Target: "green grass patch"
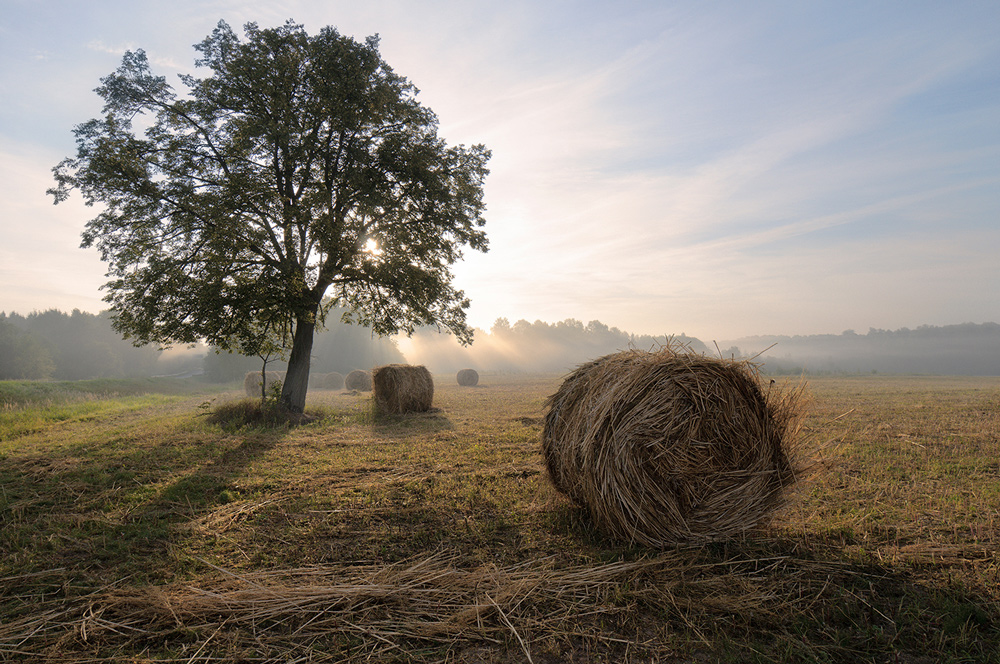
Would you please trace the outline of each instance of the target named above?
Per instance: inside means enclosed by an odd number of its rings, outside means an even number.
[[[0,410],[13,410],[82,400],[87,401],[150,394],[188,394],[203,388],[196,383],[172,378],[136,378],[132,379],[98,379],[75,381],[0,381]]]

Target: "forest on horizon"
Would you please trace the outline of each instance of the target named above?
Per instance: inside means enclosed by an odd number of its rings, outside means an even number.
[[[340,323],[339,312],[332,312],[325,330],[317,334],[312,361],[312,372],[342,372],[399,362],[423,364],[436,373],[446,373],[469,367],[485,373],[564,373],[589,360],[627,348],[649,350],[671,343],[705,355],[754,360],[766,374],[860,374],[1000,375],[1000,324],[991,322],[885,330],[872,328],[865,335],[848,330],[840,334],[796,336],[752,336],[716,343],[682,335],[668,336],[635,335],[595,320],[587,323],[573,319],[555,322],[498,319],[489,331],[476,328],[472,345],[466,348],[433,327],[420,329],[411,338],[378,338],[368,328]],[[262,359],[242,357],[202,346],[161,351],[151,346],[135,347],[113,330],[109,313],[62,312],[52,309],[26,315],[0,312],[0,380],[21,379],[67,380],[168,375],[199,375],[211,382],[222,383],[240,379],[247,371],[261,370]],[[282,362],[271,360],[267,369],[282,370]]]

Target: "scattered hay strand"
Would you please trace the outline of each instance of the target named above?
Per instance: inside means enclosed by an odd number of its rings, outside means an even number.
[[[463,369],[457,372],[457,383],[461,386],[476,386],[479,381],[479,375],[477,371],[473,369]]]
[[[797,561],[784,556],[712,561],[697,558],[693,550],[677,550],[642,559],[561,566],[554,557],[524,561],[506,567],[490,564],[467,566],[459,557],[437,554],[384,567],[376,565],[329,565],[240,573],[205,562],[212,572],[195,580],[158,586],[108,587],[54,610],[42,611],[0,626],[0,656],[13,653],[2,644],[15,644],[29,656],[68,633],[77,637],[77,643],[142,647],[167,642],[181,630],[195,637],[204,647],[221,632],[227,643],[268,653],[271,661],[304,661],[314,646],[336,635],[349,635],[358,641],[357,659],[411,652],[415,644],[453,644],[464,640],[499,644],[512,632],[526,655],[532,645],[529,634],[578,635],[582,617],[623,616],[633,609],[620,603],[622,593],[682,623],[700,615],[753,615],[765,622],[807,610],[821,596],[833,594],[838,584],[829,582],[853,574],[851,570],[817,561]],[[618,640],[593,633],[594,639]]]
[[[402,414],[412,412],[425,412],[431,408],[434,391],[434,385],[430,372],[423,366],[417,366],[397,364],[391,364],[375,368],[372,373],[373,398],[379,411],[391,414]]]
[[[258,398],[262,397],[261,386],[261,371],[253,371],[246,373],[244,381],[244,389],[247,397]],[[269,390],[274,383],[284,379],[284,372],[268,371],[265,376],[265,390]]]
[[[765,521],[782,502],[785,488],[796,479],[788,454],[799,421],[801,389],[784,393],[763,387],[755,364],[682,353],[668,347],[652,352],[632,350],[603,357],[578,367],[548,400],[542,435],[543,454],[553,485],[589,511],[598,528],[615,539],[653,546],[731,538]]]
[[[372,391],[372,380],[371,375],[368,371],[360,370],[353,370],[345,378],[344,385],[347,390],[368,391]]]
[[[239,523],[258,511],[286,500],[285,496],[279,496],[253,501],[239,501],[220,506],[194,519],[188,523],[178,526],[182,530],[189,530],[206,535],[217,535],[227,532]]]

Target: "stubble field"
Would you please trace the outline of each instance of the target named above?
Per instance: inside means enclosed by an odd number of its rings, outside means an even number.
[[[741,540],[658,551],[609,541],[593,530],[585,513],[553,490],[544,472],[539,445],[544,400],[560,385],[560,376],[483,376],[476,388],[458,387],[452,375],[436,376],[435,413],[399,417],[376,417],[367,394],[313,391],[309,403],[323,418],[293,429],[223,429],[205,415],[236,391],[221,396],[176,383],[41,385],[0,383],[0,660],[43,662],[686,662],[1000,662],[1000,378],[892,377],[811,377],[811,403],[803,430],[804,452],[823,460],[771,524]]]

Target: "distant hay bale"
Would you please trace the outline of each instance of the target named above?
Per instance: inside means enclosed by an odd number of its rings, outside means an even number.
[[[389,414],[400,414],[412,412],[424,412],[430,409],[433,401],[434,386],[430,372],[423,366],[391,364],[375,368],[372,373],[373,398],[378,409]]]
[[[679,353],[669,347],[655,352],[627,351],[603,357],[577,368],[548,400],[542,435],[542,450],[553,485],[589,511],[598,528],[616,539],[653,546],[730,538],[764,521],[782,502],[785,488],[796,480],[788,454],[800,412],[802,389],[785,392],[763,388],[754,364]]]
[[[318,388],[323,389],[338,390],[344,387],[345,383],[345,379],[343,375],[337,372],[330,372],[325,374],[321,374],[318,378],[317,385]]]
[[[372,391],[372,380],[371,375],[368,371],[360,370],[355,370],[346,375],[344,385],[347,390],[368,391]]]
[[[244,388],[245,392],[248,397],[260,398],[262,396],[261,387],[261,371],[253,371],[246,373],[244,381]],[[276,382],[284,380],[284,372],[268,371],[265,376],[266,380],[265,390],[269,391],[272,385]]]
[[[457,374],[457,381],[460,386],[477,386],[479,379],[479,373],[473,369],[462,369]]]

